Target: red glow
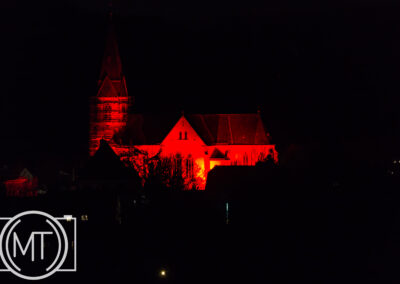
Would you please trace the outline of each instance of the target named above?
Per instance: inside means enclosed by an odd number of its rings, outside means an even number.
[[[132,100],[128,95],[115,36],[111,28],[108,38],[100,76],[98,94],[91,100],[89,152],[91,156],[95,153],[99,146],[100,139],[105,139],[119,156],[132,163],[141,177],[145,179],[148,174],[148,164],[152,157],[158,156],[163,159],[169,159],[170,170],[171,174],[180,172],[185,181],[185,188],[191,188],[204,189],[208,172],[214,167],[220,165],[243,165],[254,166],[258,161],[265,160],[268,156],[277,162],[278,158],[274,145],[269,143],[269,137],[264,128],[259,114],[207,115],[193,115],[194,125],[191,125],[184,115],[176,123],[163,140],[150,145],[131,145],[117,144],[113,139],[114,134],[124,130],[128,120],[128,110],[132,104]]]
[[[132,103],[132,99],[128,96],[125,77],[122,72],[122,68],[115,34],[111,25],[107,37],[105,52],[103,59],[98,86],[98,92],[96,96],[91,98],[90,107],[90,117],[89,152],[92,156],[99,147],[100,139],[111,140],[115,132],[125,126],[127,117],[128,110]]]
[[[6,195],[9,196],[27,197],[36,196],[38,192],[35,189],[37,188],[38,182],[36,177],[35,177],[31,180],[30,180],[25,177],[18,177],[17,179],[9,180],[8,180],[4,182],[6,189]]]
[[[125,146],[119,145],[115,143],[110,144],[118,156],[130,157],[130,159],[135,159],[135,164],[139,163],[141,166],[144,159],[141,155],[128,154],[133,153],[135,149],[139,150],[151,157],[159,153],[161,157],[168,158],[174,158],[178,156],[184,170],[183,173],[188,189],[194,183],[199,190],[204,190],[208,172],[214,167],[218,165],[242,165],[253,166],[259,161],[265,160],[268,156],[278,163],[278,156],[274,145],[231,145],[227,144],[215,145],[206,145],[186,119],[182,116],[160,145],[147,145]],[[139,168],[139,173],[143,178],[147,173],[141,173]],[[186,140],[184,134],[180,136],[180,133],[186,133]],[[186,167],[190,167],[190,172],[187,171]],[[222,157],[216,154],[221,152]]]
[[[100,139],[104,139],[108,141],[113,137],[114,133],[121,129],[125,124],[127,114],[127,110],[130,105],[130,100],[127,96],[125,97],[94,97],[91,108],[92,109],[91,118],[90,141],[90,155],[93,155],[99,146]]]

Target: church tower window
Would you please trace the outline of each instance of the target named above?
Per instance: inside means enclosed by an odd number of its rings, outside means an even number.
[[[107,120],[111,120],[111,106],[107,104],[106,106],[105,104],[104,111],[104,120],[109,121]]]

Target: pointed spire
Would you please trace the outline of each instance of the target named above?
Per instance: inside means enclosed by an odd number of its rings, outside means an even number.
[[[106,41],[105,50],[102,62],[101,70],[100,75],[100,82],[107,76],[112,80],[121,80],[122,76],[122,66],[118,48],[117,40],[113,24],[111,20],[112,18],[112,12],[110,12],[110,21],[107,33]]]

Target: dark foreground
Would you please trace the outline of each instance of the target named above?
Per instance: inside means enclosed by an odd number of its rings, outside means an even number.
[[[112,205],[115,196],[100,194],[61,193],[33,199],[12,199],[3,197],[1,201],[1,216],[9,216],[28,209],[39,209],[55,215],[72,214],[77,215],[88,214],[88,221],[78,221],[78,273],[59,272],[43,282],[54,283],[88,282],[93,283],[231,283],[239,281],[246,283],[397,283],[400,279],[398,272],[400,265],[400,213],[398,188],[396,180],[383,178],[360,183],[330,184],[312,182],[284,191],[259,188],[265,192],[259,195],[231,201],[229,209],[229,224],[226,224],[225,202],[208,200],[203,193],[190,192],[167,195],[144,202],[138,200],[134,204],[133,197],[125,196],[122,202],[121,224],[115,221],[115,209]],[[18,279],[10,273],[0,273],[1,283],[27,282]],[[164,278],[159,272],[164,269],[166,273]]]

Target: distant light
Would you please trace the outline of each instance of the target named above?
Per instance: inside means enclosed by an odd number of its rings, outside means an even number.
[[[81,215],[81,221],[88,221],[88,215]]]
[[[230,203],[226,202],[225,207],[225,223],[228,224],[229,224],[229,204]]]
[[[160,276],[162,277],[166,277],[166,270],[162,269],[161,271],[160,269]]]
[[[395,160],[392,162],[395,164],[398,162]]]
[[[64,220],[65,218],[67,222],[68,222],[72,221],[73,217],[72,215],[64,215]]]

